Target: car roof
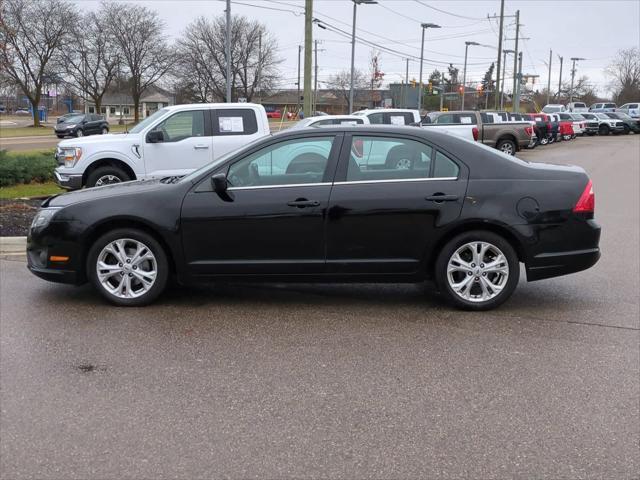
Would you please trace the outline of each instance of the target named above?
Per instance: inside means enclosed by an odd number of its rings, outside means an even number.
[[[256,109],[254,108],[263,109],[265,108],[261,105],[253,103],[196,103],[192,104],[184,104],[162,107],[170,111],[188,110],[195,107],[200,108],[231,108],[236,109],[240,108],[249,109]]]

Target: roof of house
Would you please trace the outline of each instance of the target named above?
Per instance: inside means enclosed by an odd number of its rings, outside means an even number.
[[[150,86],[143,94],[139,102],[157,102],[172,103],[174,99],[174,95],[168,91],[156,86]],[[111,105],[134,105],[133,99],[130,93],[125,91],[109,91],[103,95],[102,106]],[[89,99],[89,103],[92,103]]]

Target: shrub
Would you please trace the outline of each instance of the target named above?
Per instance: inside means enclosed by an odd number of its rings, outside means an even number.
[[[53,151],[40,152],[34,153],[10,153],[0,149],[0,187],[4,187],[22,183],[45,182],[53,179],[53,172],[57,165],[53,155]]]

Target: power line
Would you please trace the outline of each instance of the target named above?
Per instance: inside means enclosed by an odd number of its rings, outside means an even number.
[[[486,19],[475,17],[471,17],[460,15],[443,10],[424,3],[420,0],[413,0],[417,3],[423,6],[439,12],[459,18],[471,20],[484,20]]]

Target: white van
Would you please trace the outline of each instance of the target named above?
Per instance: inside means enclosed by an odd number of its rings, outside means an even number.
[[[219,103],[215,104],[190,104],[165,107],[140,122],[127,133],[75,138],[61,141],[58,145],[55,156],[59,165],[54,172],[56,181],[61,187],[71,190],[133,180],[185,175],[252,141],[271,133],[264,106],[250,103]]]

